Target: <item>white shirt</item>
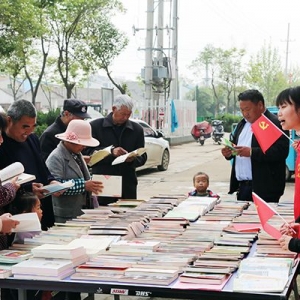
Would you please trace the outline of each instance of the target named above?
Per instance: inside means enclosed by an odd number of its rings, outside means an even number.
[[[236,177],[238,181],[248,180],[252,180],[252,171],[251,158],[249,157],[244,157],[236,156],[235,167]],[[253,133],[251,129],[251,125],[252,124],[247,121],[246,122],[241,133],[238,138],[237,146],[251,147],[251,145],[252,137]]]

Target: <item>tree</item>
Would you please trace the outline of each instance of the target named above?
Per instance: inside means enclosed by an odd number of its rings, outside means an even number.
[[[267,47],[265,44],[255,56],[251,57],[246,77],[246,81],[250,86],[260,90],[264,96],[267,105],[273,105],[275,100],[279,92],[285,88],[288,84],[284,74],[279,53],[276,48],[272,48],[270,43]]]
[[[121,10],[123,9],[119,1],[115,0],[63,0],[49,7],[49,21],[51,28],[51,33],[58,52],[57,66],[57,70],[64,85],[67,91],[67,97],[71,97],[72,90],[79,81],[89,75],[89,73],[97,68],[105,65],[99,63],[99,59],[94,61],[90,58],[97,58],[95,49],[99,46],[98,55],[102,53],[99,49],[104,49],[103,51],[114,49],[113,41],[118,38],[118,31],[113,29],[113,25],[108,22],[108,17],[111,16],[115,9]],[[106,47],[106,43],[110,44],[110,47]],[[116,51],[115,54],[116,56],[120,52]],[[109,36],[109,41],[105,40]],[[108,31],[108,35],[104,34]],[[110,59],[107,63],[111,63]],[[112,54],[111,59],[114,57]]]
[[[193,60],[191,65],[190,68],[194,69],[197,76],[201,76],[203,73],[203,67],[205,67],[206,73],[205,80],[206,84],[206,86],[210,79],[210,82],[214,97],[215,106],[215,110],[214,115],[218,114],[219,108],[219,97],[218,92],[216,87],[218,84],[218,76],[219,68],[218,59],[220,51],[220,48],[215,48],[215,47],[211,45],[207,45],[202,52],[200,52],[198,57],[194,60]],[[209,79],[207,75],[211,75]],[[210,70],[210,74],[209,73]]]
[[[42,17],[42,12],[36,0],[14,0],[16,1],[3,0],[0,4],[1,35],[0,44],[0,55],[4,60],[3,69],[12,76],[12,86],[15,101],[19,86],[20,85],[15,84],[17,77],[22,77],[22,82],[26,77],[29,82],[32,95],[32,101],[34,105],[36,96],[42,78],[46,63],[48,53],[46,50],[44,42],[45,26],[44,20]],[[42,51],[42,63],[39,70],[36,63],[32,63],[32,57],[39,53],[38,44],[41,46]],[[36,72],[34,75],[30,70],[30,65],[35,66]],[[36,42],[40,40],[40,44]],[[8,46],[4,46],[6,42]]]
[[[218,62],[220,71],[219,75],[223,85],[226,92],[226,102],[225,113],[228,113],[231,101],[233,100],[233,109],[235,114],[237,88],[241,85],[244,77],[244,73],[242,70],[242,59],[245,54],[245,50],[243,49],[232,48],[228,50],[219,50],[219,55]]]

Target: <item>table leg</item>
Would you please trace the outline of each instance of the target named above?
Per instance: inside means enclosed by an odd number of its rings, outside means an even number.
[[[27,300],[27,294],[25,289],[18,289],[18,300]]]

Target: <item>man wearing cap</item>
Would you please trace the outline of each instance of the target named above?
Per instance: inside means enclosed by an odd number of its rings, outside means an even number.
[[[43,133],[40,138],[41,149],[44,162],[48,158],[49,154],[58,146],[59,140],[54,135],[64,132],[71,120],[78,119],[82,120],[91,117],[87,112],[87,106],[85,102],[80,100],[74,99],[65,99],[63,106],[63,110],[60,116],[56,118],[55,122],[50,125]]]

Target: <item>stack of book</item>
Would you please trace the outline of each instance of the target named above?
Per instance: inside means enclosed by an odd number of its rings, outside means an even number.
[[[27,250],[1,250],[0,253],[0,278],[6,278],[11,276],[12,274],[12,266],[20,262],[28,259],[32,257],[31,251]]]
[[[22,279],[49,280],[60,280],[65,278],[69,276],[75,272],[75,267],[87,261],[88,257],[84,248],[82,247],[76,247],[65,245],[61,245],[45,244],[34,248],[31,250],[33,257],[21,262],[17,264],[12,267],[12,273],[15,278]]]
[[[233,286],[233,291],[244,292],[250,291],[251,292],[271,292],[278,293],[282,292],[285,288],[294,263],[294,259],[286,258],[279,258],[257,257],[251,257],[243,260],[240,265],[238,272],[238,276],[234,279]]]
[[[134,267],[129,268],[125,271],[124,275],[120,281],[123,282],[135,284],[142,284],[160,286],[165,286],[171,284],[174,280],[178,278],[180,271],[178,268],[169,269],[157,267],[155,268],[148,268],[150,269]]]
[[[187,199],[183,201],[176,207],[172,210],[167,213],[165,217],[180,217],[185,218],[191,221],[195,221],[201,216],[202,216],[212,209],[217,202],[218,200],[217,198],[207,197],[188,197]]]

